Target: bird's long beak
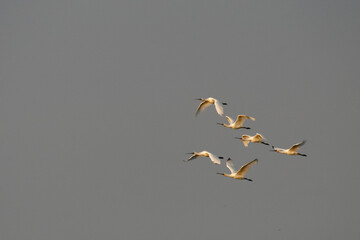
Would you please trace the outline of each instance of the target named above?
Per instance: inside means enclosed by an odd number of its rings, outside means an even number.
[[[217,172],[217,174],[222,175],[224,175],[224,173]]]
[[[199,98],[197,99],[194,100],[198,100],[202,101],[202,98]]]
[[[276,150],[272,149],[268,151],[276,152]]]
[[[189,153],[185,153],[188,154],[193,154],[193,152]]]
[[[222,125],[224,123],[217,123],[218,125]]]

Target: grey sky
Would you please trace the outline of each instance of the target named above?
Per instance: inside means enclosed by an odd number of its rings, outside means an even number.
[[[357,149],[359,142],[360,91],[359,71],[360,57],[359,1],[196,1],[192,0],[172,1],[49,1],[32,0],[28,1],[1,1],[0,6],[0,230],[1,239],[52,240],[75,239],[224,239],[228,238],[255,239],[357,239],[360,235],[359,157]],[[217,175],[217,171],[228,171],[224,165],[216,166],[204,158],[184,163],[185,152],[207,150],[224,157],[231,157],[237,167],[255,158],[260,160],[247,174],[254,182],[238,181]],[[212,96],[230,104],[225,108],[226,115],[248,114],[257,120],[248,124],[252,130],[231,130],[215,124],[224,121],[211,107],[194,118],[198,102],[194,98]],[[233,137],[246,133],[253,134],[259,132],[276,146],[285,148],[304,139],[309,140],[301,150],[310,157],[286,156],[269,152],[267,146],[253,144],[246,148]]]

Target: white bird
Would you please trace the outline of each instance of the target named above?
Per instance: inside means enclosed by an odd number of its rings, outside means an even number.
[[[211,105],[214,104],[217,112],[220,116],[223,116],[224,112],[222,105],[227,105],[227,103],[221,102],[214,98],[208,97],[210,98],[202,99],[204,98],[195,99],[202,101],[198,107],[195,116],[196,116],[201,112]]]
[[[186,153],[188,154],[192,154],[192,156],[186,160],[183,161],[185,162],[202,157],[209,157],[211,161],[215,164],[221,164],[220,158],[221,159],[223,159],[223,157],[218,157],[215,155],[207,151],[204,151],[200,152],[196,152]]]
[[[272,151],[284,154],[291,155],[298,155],[307,157],[306,156],[308,155],[300,153],[297,152],[299,148],[305,144],[306,142],[304,139],[302,142],[295,144],[291,147],[289,149],[275,148],[276,147],[272,146],[273,149],[269,151]]]
[[[226,127],[234,129],[239,129],[241,128],[250,129],[250,127],[244,127],[243,124],[246,119],[252,119],[250,120],[255,121],[255,118],[245,115],[238,115],[235,122],[232,118],[231,118],[228,116],[226,116],[226,118],[229,123],[229,124],[220,123],[216,123],[225,127]]]
[[[261,143],[265,145],[269,145],[270,144],[263,141],[261,141],[266,139],[260,134],[258,133],[255,134],[257,135],[251,136],[243,134],[241,138],[237,137],[234,138],[239,139],[241,139],[245,147],[248,147],[248,145],[250,142],[255,143]]]
[[[236,179],[252,181],[252,179],[246,178],[244,176],[249,169],[252,165],[258,162],[258,159],[256,159],[247,163],[241,167],[238,171],[235,170],[234,165],[231,159],[232,158],[228,158],[226,165],[229,169],[231,172],[231,174],[223,173],[216,173],[218,174]]]

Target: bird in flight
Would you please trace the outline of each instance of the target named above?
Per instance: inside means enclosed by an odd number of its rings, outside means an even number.
[[[293,146],[288,149],[277,148],[273,146],[272,147],[273,149],[269,151],[272,151],[284,154],[291,155],[298,155],[307,157],[306,156],[308,155],[300,153],[297,152],[299,148],[305,144],[307,142],[304,140],[301,142],[293,145]]]
[[[251,119],[249,120],[255,121],[255,118],[245,115],[238,115],[235,122],[233,119],[228,116],[226,116],[226,118],[229,124],[220,123],[216,123],[218,124],[228,128],[237,129],[245,128],[246,129],[250,129],[250,127],[244,127],[243,124],[246,119]]]
[[[254,159],[254,160],[249,162],[244,165],[237,171],[235,170],[234,165],[231,159],[232,158],[228,158],[227,162],[226,160],[226,165],[229,169],[231,172],[231,174],[223,173],[216,173],[227,177],[228,177],[241,180],[245,180],[252,181],[252,179],[246,178],[244,176],[249,169],[252,165],[258,162],[258,159]]]
[[[196,116],[201,112],[211,105],[214,104],[217,112],[220,116],[223,116],[224,112],[222,105],[227,105],[227,103],[221,102],[218,100],[214,98],[208,97],[210,98],[202,99],[204,98],[195,99],[202,101],[198,107],[195,116]]]
[[[237,137],[234,138],[239,139],[241,139],[245,147],[248,147],[248,145],[250,142],[255,143],[261,143],[265,145],[269,145],[270,144],[263,141],[265,139],[261,134],[257,133],[255,134],[257,135],[251,136],[243,134],[241,138]]]
[[[204,151],[200,152],[196,152],[186,153],[188,154],[192,154],[189,159],[184,160],[184,162],[188,162],[188,161],[202,157],[209,157],[211,161],[215,164],[221,164],[221,160],[219,160],[224,158],[222,157],[218,157],[215,155],[207,151]]]

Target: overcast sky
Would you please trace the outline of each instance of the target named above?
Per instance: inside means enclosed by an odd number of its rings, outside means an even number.
[[[23,1],[3,0],[0,6],[0,239],[23,240],[182,239],[356,239],[360,237],[359,145],[360,87],[360,53],[360,1],[276,0],[272,1],[234,0],[225,1],[175,0],[104,1],[85,0],[63,1],[35,0]],[[203,158],[184,163],[186,152],[207,150],[217,155],[232,158],[236,167],[256,158],[260,161],[246,174],[253,182],[229,179],[215,173],[229,170],[223,164],[218,166]],[[214,97],[228,103],[224,113],[234,118],[239,114],[247,114],[257,119],[246,123],[250,130],[232,130],[215,124],[226,120],[217,115],[213,107],[194,117],[200,97]],[[251,143],[246,149],[236,137],[261,132],[274,146],[286,148],[304,139],[308,141],[300,150],[309,157],[280,155],[269,151],[269,146]]]

